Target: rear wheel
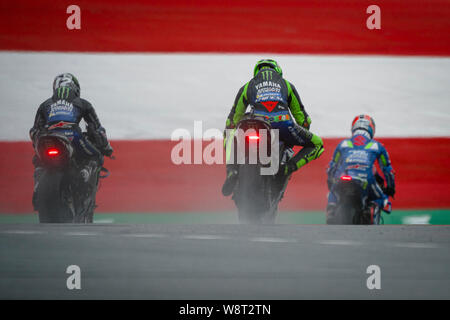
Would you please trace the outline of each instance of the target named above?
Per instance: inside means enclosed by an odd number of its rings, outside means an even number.
[[[238,184],[236,189],[234,198],[238,210],[240,223],[268,223],[273,222],[272,215],[269,211],[270,207],[270,202],[269,189],[267,185],[267,176],[261,175],[259,165],[244,165],[239,168]]]
[[[354,223],[354,219],[357,213],[357,210],[355,206],[351,203],[342,203],[337,206],[334,219],[334,224],[347,225],[355,224]]]
[[[37,210],[38,208],[39,219],[40,223],[69,223],[73,221],[73,216],[72,212],[62,199],[62,192],[64,172],[57,170],[59,171],[45,171],[39,180],[39,184],[36,192]]]

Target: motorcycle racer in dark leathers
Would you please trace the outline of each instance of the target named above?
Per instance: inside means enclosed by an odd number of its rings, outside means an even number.
[[[318,158],[324,151],[322,139],[318,136],[309,131],[311,119],[306,112],[294,85],[282,77],[282,70],[275,60],[264,59],[257,62],[254,69],[254,77],[239,90],[226,122],[226,129],[234,129],[245,113],[249,104],[255,116],[260,116],[269,121],[273,129],[279,129],[280,140],[291,146],[299,146],[303,147],[288,163],[285,167],[280,169],[285,171],[285,175],[289,175],[311,161]],[[237,173],[236,164],[227,164],[227,176],[222,189],[223,196],[227,196],[231,194],[237,181]],[[229,148],[227,141],[225,137],[224,145]]]
[[[334,188],[335,182],[343,175],[350,172],[367,182],[364,186],[364,195],[368,200],[376,202],[383,211],[390,213],[391,209],[391,204],[388,198],[395,195],[395,180],[394,171],[391,164],[390,158],[384,146],[373,138],[375,133],[375,122],[369,115],[360,115],[355,117],[352,123],[352,138],[341,141],[335,150],[334,154],[327,171],[328,177],[327,181],[329,190],[327,210],[327,219],[332,220],[334,216],[338,200],[334,192]],[[377,160],[384,175],[384,179],[378,174],[374,165]],[[383,190],[380,184],[384,185],[384,180],[386,180],[387,187]]]
[[[34,147],[40,135],[52,130],[58,130],[64,133],[71,140],[73,145],[86,161],[83,168],[80,173],[85,181],[89,180],[93,165],[103,166],[103,155],[111,156],[113,150],[107,138],[105,129],[102,127],[97,115],[91,103],[80,97],[80,86],[76,77],[69,73],[64,73],[55,77],[53,84],[53,95],[42,103],[39,107],[36,114],[34,124],[29,133]],[[33,158],[35,186],[35,193],[40,174],[42,170],[39,158],[35,155]],[[78,123],[83,119],[87,125],[87,134],[84,135]]]

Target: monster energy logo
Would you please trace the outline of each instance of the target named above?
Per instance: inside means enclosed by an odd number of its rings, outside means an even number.
[[[261,72],[262,74],[263,80],[269,80],[269,76],[270,76],[270,80],[272,80],[272,71],[268,70],[267,71],[263,71]]]
[[[59,87],[57,92],[58,98],[64,99],[65,98],[67,99],[69,95],[70,89],[71,88],[65,87]]]

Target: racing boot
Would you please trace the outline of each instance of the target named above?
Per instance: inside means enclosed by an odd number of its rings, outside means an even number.
[[[227,176],[222,188],[222,195],[227,196],[231,195],[235,187],[238,180],[238,171],[233,167],[229,165],[227,167]]]
[[[386,197],[382,199],[382,206],[380,206],[381,210],[383,210],[385,213],[390,214],[392,211],[392,205],[388,198],[389,197]]]
[[[43,172],[44,169],[41,167],[36,167],[34,171],[34,176],[33,174],[34,180],[34,186],[32,200],[33,207],[35,211],[38,211],[37,196],[37,191],[39,183],[40,177],[42,176]]]
[[[88,166],[85,166],[80,172],[80,174],[84,183],[87,183],[89,180],[91,176],[92,172],[92,167]]]
[[[336,223],[335,218],[336,204],[334,203],[330,203],[327,205],[326,212],[326,223],[329,224],[334,224]]]
[[[84,183],[87,183],[95,173],[95,169],[97,168],[97,162],[93,160],[91,160],[81,169],[80,174]]]

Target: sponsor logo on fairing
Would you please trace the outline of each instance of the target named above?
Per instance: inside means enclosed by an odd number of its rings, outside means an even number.
[[[73,104],[65,100],[58,100],[50,106],[49,118],[60,115],[72,115],[73,113]]]
[[[260,83],[256,85],[255,84],[255,89],[258,90],[264,87],[272,87],[277,88],[281,90],[281,85],[275,82],[269,81],[264,81]]]
[[[361,146],[365,144],[367,140],[366,139],[364,136],[360,135],[358,136],[357,136],[353,139],[354,141],[354,145],[359,146]]]
[[[365,170],[369,168],[369,166],[367,165],[355,164],[357,165],[351,165],[346,167],[346,170],[354,169],[359,170]]]
[[[345,161],[346,163],[357,162],[364,163],[368,163],[369,161],[369,155],[367,151],[363,150],[351,150],[350,149],[349,154]]]
[[[49,130],[58,129],[63,129],[70,128],[75,124],[71,122],[69,122],[61,121],[57,123],[52,125],[48,128]]]
[[[268,92],[266,93],[258,94],[257,93],[255,102],[267,101],[271,100],[272,101],[283,101],[281,94],[282,93]]]
[[[263,104],[265,108],[270,112],[277,106],[278,102],[276,101],[264,101],[266,102],[261,102],[262,106]]]

